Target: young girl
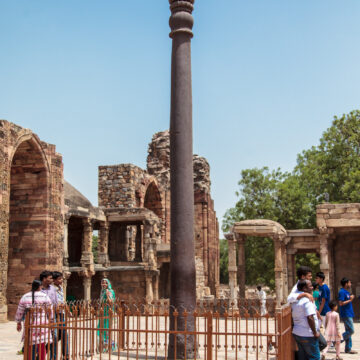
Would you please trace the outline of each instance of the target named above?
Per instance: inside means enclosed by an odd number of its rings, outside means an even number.
[[[330,301],[329,306],[331,310],[326,314],[325,323],[326,338],[328,346],[324,349],[323,354],[324,355],[326,354],[330,344],[335,341],[336,353],[336,360],[343,360],[340,357],[340,343],[341,339],[340,326],[340,319],[339,315],[337,311],[338,307],[337,302],[333,300],[334,301]]]

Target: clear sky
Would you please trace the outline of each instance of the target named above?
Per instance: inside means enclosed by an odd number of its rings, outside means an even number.
[[[360,85],[360,0],[196,0],[194,15],[194,38],[192,43],[194,152],[206,157],[211,165],[212,193],[220,221],[227,209],[235,204],[241,169],[266,166],[291,170],[295,164],[297,153],[316,144],[323,131],[330,125],[333,117],[359,108]],[[153,133],[169,128],[171,41],[168,36],[169,5],[167,0],[66,0],[60,1],[38,0],[0,0],[0,117],[33,130],[43,140],[54,144],[63,157],[65,178],[97,205],[97,165],[132,163],[145,168],[148,144]]]

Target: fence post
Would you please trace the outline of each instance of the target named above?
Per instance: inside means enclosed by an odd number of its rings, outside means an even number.
[[[211,309],[208,313],[207,320],[207,360],[212,360],[212,344],[213,326],[213,315]]]
[[[30,320],[30,311],[27,311],[25,316],[24,329],[24,336],[25,334],[24,343],[24,360],[28,360],[29,356],[28,357],[29,345],[29,336],[31,336],[31,332],[29,328]]]
[[[276,341],[277,345],[277,359],[280,360],[284,360],[283,346],[282,331],[282,309],[277,307],[275,315],[277,319],[277,327],[276,331],[277,337]]]

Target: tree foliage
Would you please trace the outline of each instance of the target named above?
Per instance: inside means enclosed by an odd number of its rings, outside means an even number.
[[[242,170],[239,182],[238,200],[235,205],[226,212],[223,223],[223,231],[228,231],[234,222],[249,219],[270,219],[278,222],[288,229],[311,228],[315,227],[316,205],[328,199],[332,202],[360,202],[360,111],[356,110],[340,117],[335,117],[331,127],[324,132],[318,145],[302,152],[297,158],[297,164],[292,172],[283,172],[279,169],[270,171],[268,167],[248,169]],[[274,262],[273,245],[271,239],[249,237],[245,245],[246,259],[246,274],[247,284],[253,284],[262,283],[274,288]],[[313,254],[297,255],[296,259],[298,264],[306,264],[310,266],[316,271],[319,267],[319,259]],[[226,278],[226,274],[222,274],[221,278]],[[223,266],[220,271],[227,271]]]

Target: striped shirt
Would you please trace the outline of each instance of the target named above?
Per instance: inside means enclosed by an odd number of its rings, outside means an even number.
[[[53,285],[49,285],[48,289],[43,287],[41,291],[42,292],[48,296],[50,298],[51,302],[53,305],[57,305],[58,301],[57,298],[57,294],[56,289]]]
[[[50,299],[47,295],[40,291],[34,291],[34,304],[32,301],[32,292],[26,293],[21,299],[19,303],[15,317],[15,322],[21,322],[27,310],[34,306],[34,307],[38,307],[34,311],[34,316],[30,318],[30,325],[39,325],[38,329],[36,327],[32,329],[32,343],[44,343],[52,341],[51,333],[44,325],[50,323],[46,311],[38,311],[42,307],[51,307],[52,304]]]

